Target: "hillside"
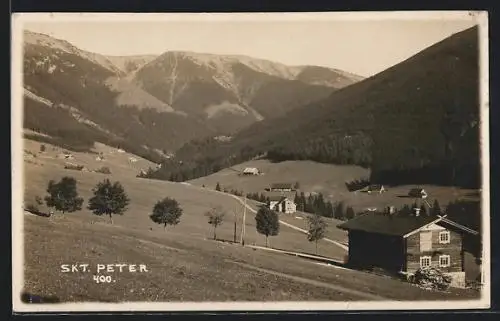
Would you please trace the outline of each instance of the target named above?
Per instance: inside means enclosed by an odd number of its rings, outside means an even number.
[[[346,165],[323,164],[310,161],[285,161],[278,163],[273,163],[267,160],[254,160],[236,165],[213,174],[188,181],[191,185],[204,186],[213,190],[218,182],[222,189],[242,191],[246,193],[266,193],[265,189],[270,187],[274,183],[299,183],[298,194],[303,193],[322,194],[326,200],[333,202],[344,202],[345,206],[351,206],[356,213],[362,212],[369,208],[383,209],[390,205],[400,208],[406,204],[414,203],[414,199],[406,197],[409,190],[415,187],[414,185],[404,185],[392,187],[382,194],[370,194],[362,192],[352,192],[347,189],[345,183],[363,177],[369,177],[369,170],[357,166]],[[476,190],[444,186],[418,185],[428,193],[428,202],[433,203],[436,199],[444,209],[448,203],[459,199],[479,202],[479,197],[475,194]],[[243,176],[239,175],[245,167],[258,168],[262,175],[254,176]],[[418,201],[419,205],[423,204],[427,207],[425,203]],[[292,191],[291,196],[296,194]]]
[[[151,150],[158,150],[165,154],[172,153],[185,143],[195,139],[233,134],[250,125],[263,119],[277,116],[321,98],[342,87],[358,81],[360,77],[342,71],[320,67],[292,67],[248,57],[237,57],[177,52],[167,52],[161,55],[129,56],[106,56],[79,49],[68,42],[42,34],[24,31],[24,68],[25,110],[30,120],[24,122],[27,128],[56,135],[54,125],[60,125],[67,128],[67,136],[79,136],[85,131],[85,142],[94,140],[115,146],[120,146],[135,153],[148,157],[156,162],[161,160],[161,155]],[[47,110],[51,114],[60,114],[51,118],[55,123],[44,122],[40,107],[57,108],[62,110]],[[71,116],[84,126],[77,125],[70,127],[58,123]],[[60,134],[60,140],[65,140],[66,136]],[[73,142],[69,138],[67,146]]]
[[[190,179],[206,175],[250,159],[258,155],[265,155],[273,161],[294,160],[312,160],[325,163],[346,164],[355,164],[370,168],[372,181],[388,184],[438,184],[476,187],[480,186],[478,123],[479,119],[478,28],[474,27],[456,34],[424,50],[412,57],[372,77],[337,91],[325,99],[291,112],[287,116],[260,122],[238,133],[231,142],[204,141],[188,143],[177,152],[177,163],[167,162],[159,172],[150,175],[157,178],[177,180]]]
[[[351,300],[437,300],[478,299],[479,292],[472,290],[452,289],[446,292],[427,291],[395,279],[306,260],[293,256],[252,248],[252,244],[264,245],[264,236],[255,233],[255,221],[251,212],[246,212],[246,246],[229,243],[233,238],[233,212],[241,224],[242,205],[231,196],[191,185],[157,181],[145,181],[134,176],[126,155],[106,146],[99,145],[96,151],[103,152],[113,166],[111,175],[61,169],[62,161],[53,157],[61,151],[55,146],[47,145],[45,151],[40,153],[38,143],[26,139],[25,146],[24,175],[25,179],[24,202],[34,204],[36,196],[43,197],[48,181],[70,175],[76,179],[78,192],[87,201],[95,184],[105,178],[122,182],[132,202],[124,215],[115,217],[112,225],[107,218],[94,216],[86,208],[70,214],[57,214],[49,218],[24,213],[24,233],[19,233],[24,239],[24,292],[44,298],[52,297],[61,302],[87,302],[154,301],[158,302],[197,301],[324,300],[340,301]],[[178,226],[165,228],[152,222],[148,217],[155,202],[166,196],[176,198],[184,210]],[[270,243],[273,248],[311,253],[315,246],[306,239],[305,235],[283,225],[278,236],[270,237]],[[110,264],[116,262],[147,265],[148,273],[105,273],[115,281],[109,284],[95,283],[94,277],[96,264]],[[220,242],[212,240],[213,231],[203,214],[215,205],[221,206],[227,213],[226,221],[216,230]],[[346,252],[338,246],[321,241],[319,248],[321,255],[343,261]],[[58,266],[67,262],[89,263],[93,273],[62,273]],[[83,162],[89,169],[100,165],[89,152],[74,153],[74,162]]]

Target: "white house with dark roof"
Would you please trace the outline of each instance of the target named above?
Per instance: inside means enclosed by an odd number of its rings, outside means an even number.
[[[268,207],[272,210],[283,213],[291,214],[296,212],[296,205],[292,198],[285,196],[287,195],[270,195],[269,198]]]

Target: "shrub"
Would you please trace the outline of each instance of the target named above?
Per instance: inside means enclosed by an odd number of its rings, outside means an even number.
[[[96,170],[96,172],[104,174],[111,174],[111,172],[109,168],[109,167],[104,166]]]
[[[81,171],[82,171],[84,167],[83,165],[67,164],[63,167],[66,169]]]
[[[436,268],[430,267],[421,268],[416,271],[412,279],[412,282],[423,288],[430,289],[444,290],[448,289],[451,283],[451,277],[445,274],[440,270]]]

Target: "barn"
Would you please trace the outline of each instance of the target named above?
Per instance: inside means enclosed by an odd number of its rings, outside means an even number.
[[[256,168],[252,167],[248,167],[243,170],[243,175],[259,175],[259,170]]]
[[[291,183],[272,183],[269,190],[271,191],[284,192],[288,192],[293,191],[293,184]]]
[[[398,213],[384,212],[367,212],[337,226],[341,229],[348,231],[349,245],[348,262],[350,266],[364,269],[379,268],[391,272],[409,275],[414,273],[420,268],[429,266],[438,268],[452,277],[452,286],[459,287],[465,286],[464,252],[463,238],[469,235],[478,235],[478,232],[448,219],[444,216],[435,216],[419,215],[419,210],[415,209],[414,215],[402,215]]]

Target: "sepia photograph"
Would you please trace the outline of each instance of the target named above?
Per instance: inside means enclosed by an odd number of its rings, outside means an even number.
[[[490,307],[490,272],[488,15],[479,11],[264,13],[21,13],[12,14],[12,92],[11,113],[13,305],[14,312],[153,311],[277,311],[437,310],[486,309]]]

